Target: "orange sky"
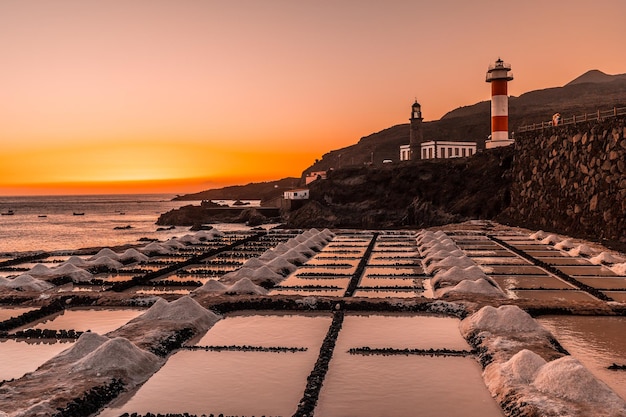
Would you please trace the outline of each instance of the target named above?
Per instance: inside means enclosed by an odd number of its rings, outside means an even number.
[[[185,193],[232,184],[296,176],[328,151],[356,143],[361,137],[407,120],[413,99],[418,98],[426,120],[436,120],[451,109],[489,99],[490,89],[484,81],[486,69],[499,56],[512,65],[515,80],[509,84],[509,94],[516,95],[532,90],[563,85],[592,68],[611,74],[626,72],[623,23],[625,0],[599,0],[593,3],[573,0],[509,2],[485,0],[440,0],[426,6],[415,0],[321,0],[313,2],[286,0],[107,0],[22,0],[0,2],[0,144],[0,195],[123,192],[160,192]]]

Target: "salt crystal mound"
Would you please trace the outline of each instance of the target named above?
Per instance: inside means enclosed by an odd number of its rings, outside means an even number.
[[[265,295],[268,291],[262,287],[255,284],[248,278],[243,278],[226,289],[226,294],[240,294],[261,295]]]
[[[523,349],[510,358],[509,360],[499,365],[500,371],[505,374],[516,383],[525,384],[531,383],[535,378],[539,369],[547,363],[542,357],[527,349]]]
[[[231,273],[225,275],[219,280],[224,283],[234,283],[245,278],[249,279],[256,284],[271,282],[272,284],[276,284],[284,280],[284,277],[271,269],[266,265],[259,268],[241,268]]]
[[[168,321],[177,323],[184,326],[191,325],[200,330],[205,330],[209,328],[221,318],[219,316],[203,307],[189,296],[185,296],[169,303],[160,297],[146,312],[130,321],[129,324],[146,321]]]
[[[589,246],[582,244],[568,251],[568,253],[572,256],[582,256],[580,255],[588,256],[592,255],[594,252]]]
[[[281,257],[277,257],[268,262],[267,262],[266,266],[271,269],[271,270],[284,276],[286,276],[298,269],[296,266],[285,259]]]
[[[473,333],[477,332],[481,333],[485,332],[502,336],[509,336],[513,338],[540,338],[551,337],[551,334],[527,313],[515,305],[504,305],[498,308],[490,306],[486,306],[482,308],[477,312],[463,320],[460,325],[461,332],[466,338]]]
[[[36,278],[46,278],[67,277],[71,278],[73,282],[79,282],[90,281],[92,277],[92,274],[72,264],[64,264],[56,268],[50,268],[42,264],[37,264],[26,273],[29,275]]]
[[[67,277],[71,278],[73,282],[86,282],[92,280],[92,274],[86,271],[71,264],[66,264],[52,269],[51,268],[49,277]]]
[[[623,276],[626,276],[626,263],[619,263],[621,264],[616,264],[610,267],[610,268],[615,274]]]
[[[24,274],[16,277],[12,279],[0,277],[0,287],[3,287],[21,291],[30,291],[39,292],[47,290],[54,287],[54,285],[42,280],[37,279],[28,274]]]
[[[606,264],[614,264],[623,263],[624,259],[620,257],[611,254],[607,252],[601,252],[601,253],[589,259],[590,262],[597,265]]]
[[[71,264],[81,268],[86,267],[90,265],[89,261],[84,259],[77,256],[71,256],[68,260],[63,263],[64,264]]]
[[[158,243],[154,242],[152,242],[144,247],[139,249],[139,251],[145,254],[153,254],[166,255],[171,253],[171,249]]]
[[[192,292],[197,293],[216,293],[220,294],[225,292],[228,288],[228,286],[216,280],[209,280],[204,284]]]
[[[293,243],[289,244],[288,245],[289,241],[281,243],[272,249],[273,252],[277,254],[283,254],[291,250],[292,248]]]
[[[451,268],[455,266],[462,268],[466,268],[477,265],[467,256],[457,257],[453,256],[449,256],[439,261],[432,263],[425,268],[425,270],[428,274],[432,274],[440,270],[446,270]]]
[[[603,383],[595,378],[578,360],[570,356],[566,356],[549,362],[539,369],[532,385],[540,392],[568,400],[586,404],[592,408],[596,407],[604,413],[612,409],[611,413],[601,415],[626,415],[626,402],[622,399]]]
[[[552,245],[556,243],[560,242],[561,239],[557,236],[553,234],[551,234],[542,239],[540,242],[541,243],[549,245]]]
[[[281,258],[284,259],[293,264],[299,263],[301,264],[305,263],[308,259],[307,257],[294,249],[293,249],[281,255]]]
[[[325,238],[329,238],[331,240],[337,235],[331,231],[327,228],[325,228],[321,233]]]
[[[280,256],[280,254],[271,249],[266,251],[257,259],[259,259],[263,261],[270,261]]]
[[[80,372],[89,371],[99,374],[104,374],[112,376],[116,375],[135,384],[145,380],[159,368],[160,363],[160,359],[152,353],[142,350],[125,338],[118,337],[107,341],[78,361],[71,368],[72,372]]]
[[[536,232],[529,235],[530,238],[535,240],[539,240],[544,239],[547,235],[544,231],[540,230]]]
[[[36,265],[31,268],[31,269],[27,271],[27,275],[28,274],[34,277],[47,277],[51,275],[51,269],[47,266],[43,264],[36,264]]]
[[[200,240],[193,235],[187,234],[177,239],[179,242],[189,244],[200,244],[201,242]]]
[[[177,238],[172,238],[160,244],[161,246],[172,249],[179,249],[184,248],[187,246],[177,240]]]
[[[302,243],[307,240],[307,236],[302,234],[300,234],[291,239],[293,239],[299,243]]]
[[[149,257],[133,248],[129,248],[131,249],[128,249],[119,256],[119,260],[123,262],[130,261],[138,261],[136,262],[146,261],[150,258]]]
[[[464,252],[459,249],[455,249],[450,251],[448,250],[439,250],[433,253],[429,253],[422,261],[427,265],[435,261],[439,261],[449,256],[453,256],[457,257],[464,256]]]
[[[301,243],[294,248],[292,249],[294,250],[307,257],[307,258],[311,258],[315,255],[315,251],[311,249],[305,244]]]
[[[197,232],[194,236],[199,240],[203,242],[213,240],[215,239],[215,234],[210,231],[204,231],[202,230]]]
[[[464,280],[468,280],[475,281],[479,279],[485,279],[493,282],[479,267],[474,265],[466,268],[462,268],[455,266],[447,270],[439,271],[430,281],[433,289],[456,285]]]
[[[101,256],[96,259],[89,262],[89,266],[94,267],[105,267],[111,270],[117,270],[123,267],[123,264],[107,256]]]
[[[435,291],[435,297],[440,298],[449,295],[482,295],[495,298],[506,298],[503,292],[496,286],[482,278],[474,281],[470,280],[462,280],[460,283],[453,287],[445,287]]]
[[[243,263],[242,268],[256,268],[260,267],[265,266],[267,262],[265,262],[262,260],[258,258],[251,258],[249,259]]]
[[[89,260],[93,260],[98,259],[98,258],[103,256],[107,256],[112,259],[119,260],[119,255],[109,248],[103,248],[96,254],[89,258]]]
[[[69,363],[74,362],[84,357],[88,354],[92,352],[110,339],[107,337],[91,332],[84,332],[73,345],[73,346],[63,351],[52,359],[56,362],[59,361]]]
[[[556,249],[563,250],[567,250],[571,249],[576,245],[569,239],[565,239],[560,242],[555,244],[554,246]]]

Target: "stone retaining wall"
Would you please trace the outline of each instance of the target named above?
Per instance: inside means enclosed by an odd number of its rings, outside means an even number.
[[[543,130],[518,134],[516,138],[512,180],[511,205],[507,213],[513,220],[524,224],[577,236],[626,242],[626,116],[573,125],[552,127]]]

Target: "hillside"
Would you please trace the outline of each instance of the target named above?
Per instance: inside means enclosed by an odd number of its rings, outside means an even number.
[[[298,186],[301,179],[289,177],[275,181],[253,183],[208,190],[197,193],[178,196],[173,200],[178,201],[220,200],[257,200],[268,201],[281,196],[284,191]]]
[[[509,128],[513,133],[518,126],[550,120],[552,114],[558,111],[565,117],[603,109],[626,106],[626,74],[608,75],[592,69],[564,86],[532,91],[509,99]],[[322,159],[305,170],[303,174],[310,172],[357,165],[372,162],[376,165],[380,165],[384,159],[399,161],[399,146],[409,142],[409,123],[394,126],[362,138],[359,142],[353,145],[326,153]],[[484,147],[484,141],[490,133],[490,101],[485,101],[458,108],[446,114],[440,120],[423,123],[424,140],[474,140]],[[428,103],[422,103],[426,108]],[[407,104],[407,119],[409,108]]]

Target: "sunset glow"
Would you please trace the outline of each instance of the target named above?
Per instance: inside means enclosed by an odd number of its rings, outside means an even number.
[[[404,0],[381,1],[296,2],[284,0],[252,1],[148,0],[99,2],[78,0],[36,1],[0,2],[0,50],[4,59],[0,71],[0,143],[0,195],[132,192],[188,193],[228,185],[298,176],[326,152],[356,143],[362,137],[408,120],[411,102],[418,98],[426,121],[436,120],[452,109],[490,99],[490,88],[484,81],[486,67],[500,56],[512,65],[515,78],[509,85],[510,95],[519,95],[527,91],[563,85],[592,68],[613,74],[626,72],[623,27],[626,5],[623,0],[601,0],[592,7],[580,1],[517,2],[443,0],[433,4]]]

